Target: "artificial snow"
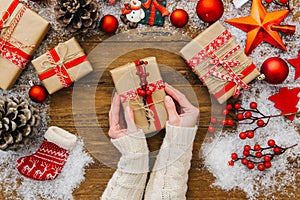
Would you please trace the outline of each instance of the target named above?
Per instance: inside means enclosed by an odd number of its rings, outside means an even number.
[[[71,151],[66,163],[64,167],[61,172],[56,179],[48,181],[38,181],[27,178],[21,175],[15,167],[17,159],[21,157],[30,155],[36,151],[37,149],[31,146],[29,149],[21,149],[15,152],[11,151],[6,152],[0,151],[0,188],[3,192],[7,199],[13,199],[20,198],[26,200],[36,199],[40,198],[47,199],[73,199],[72,193],[75,188],[85,179],[84,174],[84,167],[93,162],[91,157],[86,153],[84,149],[84,145],[83,140],[79,139],[74,149]]]

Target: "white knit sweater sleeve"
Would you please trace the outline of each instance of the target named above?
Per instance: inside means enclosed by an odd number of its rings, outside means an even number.
[[[197,126],[190,128],[178,127],[172,126],[167,123],[166,130],[166,135],[163,142],[148,183],[145,194],[145,200],[182,200],[186,199],[187,186],[188,176],[188,172],[190,168],[190,163],[192,155],[193,142],[197,131]]]
[[[111,139],[112,142],[122,155],[118,163],[118,167],[109,182],[101,198],[103,200],[138,200],[142,199],[145,187],[147,176],[149,169],[149,161],[148,154],[149,152],[145,136],[142,130],[141,130],[136,133],[132,134],[116,139]]]

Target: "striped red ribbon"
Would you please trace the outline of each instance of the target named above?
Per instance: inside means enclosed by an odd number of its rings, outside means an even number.
[[[52,68],[43,73],[39,74],[39,77],[42,81],[55,75],[57,75],[60,81],[64,87],[69,87],[73,82],[67,70],[80,64],[88,60],[86,55],[81,56],[70,61],[65,63],[64,62],[60,57],[55,49],[54,48],[50,50],[46,53],[49,63],[50,63],[52,64]]]
[[[221,58],[218,57],[215,53],[218,49],[231,39],[232,37],[231,33],[227,30],[225,30],[216,38],[203,49],[194,56],[188,61],[189,66],[195,71],[195,67],[208,58],[213,58],[208,63],[206,67],[210,65],[215,65],[210,68],[208,72],[201,77],[199,77],[201,81],[205,81],[205,79],[212,75],[226,81],[233,82],[236,86],[235,91],[233,97],[239,96],[241,88],[247,89],[251,88],[242,80],[242,78],[233,71],[231,67],[237,67],[241,62],[237,60],[228,60],[226,59],[240,49],[239,44]],[[230,75],[230,76],[222,74],[216,71],[221,67],[224,67]]]
[[[7,32],[4,39],[0,38],[0,56],[8,60],[14,64],[22,69],[24,69],[32,57],[32,56],[21,50],[21,48],[32,48],[35,46],[25,46],[21,44],[23,43],[17,42],[13,42],[9,41],[10,38],[12,33],[25,12],[27,8],[26,6],[23,6],[20,10],[19,12],[11,23]],[[13,13],[16,9],[19,4],[19,0],[13,0],[6,11],[3,14],[0,21],[0,30],[3,29],[4,25],[12,15]],[[16,46],[12,44],[13,43],[17,44],[16,45]]]

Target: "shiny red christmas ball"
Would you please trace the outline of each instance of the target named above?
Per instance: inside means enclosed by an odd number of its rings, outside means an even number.
[[[181,9],[177,9],[173,11],[170,17],[170,22],[171,20],[172,25],[178,28],[181,28],[185,26],[188,22],[189,18],[188,14],[185,10]]]
[[[43,103],[41,102],[45,101],[48,96],[48,93],[45,87],[41,85],[34,85],[30,88],[29,92],[29,96],[31,100],[38,103]]]
[[[107,15],[103,16],[100,22],[100,27],[101,31],[106,32],[104,33],[109,33],[109,34],[113,33],[118,29],[118,25],[119,25],[118,21],[116,17],[112,15]]]
[[[282,59],[278,57],[271,57],[264,61],[261,67],[261,73],[265,75],[265,80],[267,83],[274,84],[281,84],[287,77],[289,73],[289,69],[287,63]]]
[[[203,21],[208,23],[212,23],[218,20],[222,17],[224,10],[224,6],[222,0],[199,0],[197,5],[196,8],[196,12],[199,18]]]

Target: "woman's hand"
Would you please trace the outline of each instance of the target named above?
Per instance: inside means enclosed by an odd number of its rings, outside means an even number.
[[[165,89],[166,93],[170,96],[165,96],[165,104],[169,117],[169,124],[174,126],[189,127],[193,127],[197,124],[199,113],[199,109],[192,105],[189,101],[185,96],[185,95],[180,92],[176,89],[169,85],[169,84],[165,83]],[[176,106],[173,100],[174,98],[179,104],[182,112],[178,114],[176,110]]]
[[[138,130],[135,124],[134,119],[133,111],[129,108],[131,107],[126,107],[125,112],[125,120],[127,124],[127,129],[121,128],[120,125],[119,112],[120,114],[120,98],[118,94],[116,92],[115,94],[112,101],[111,108],[109,112],[109,120],[110,128],[108,134],[112,139],[115,139],[128,135],[128,134],[137,132]]]

